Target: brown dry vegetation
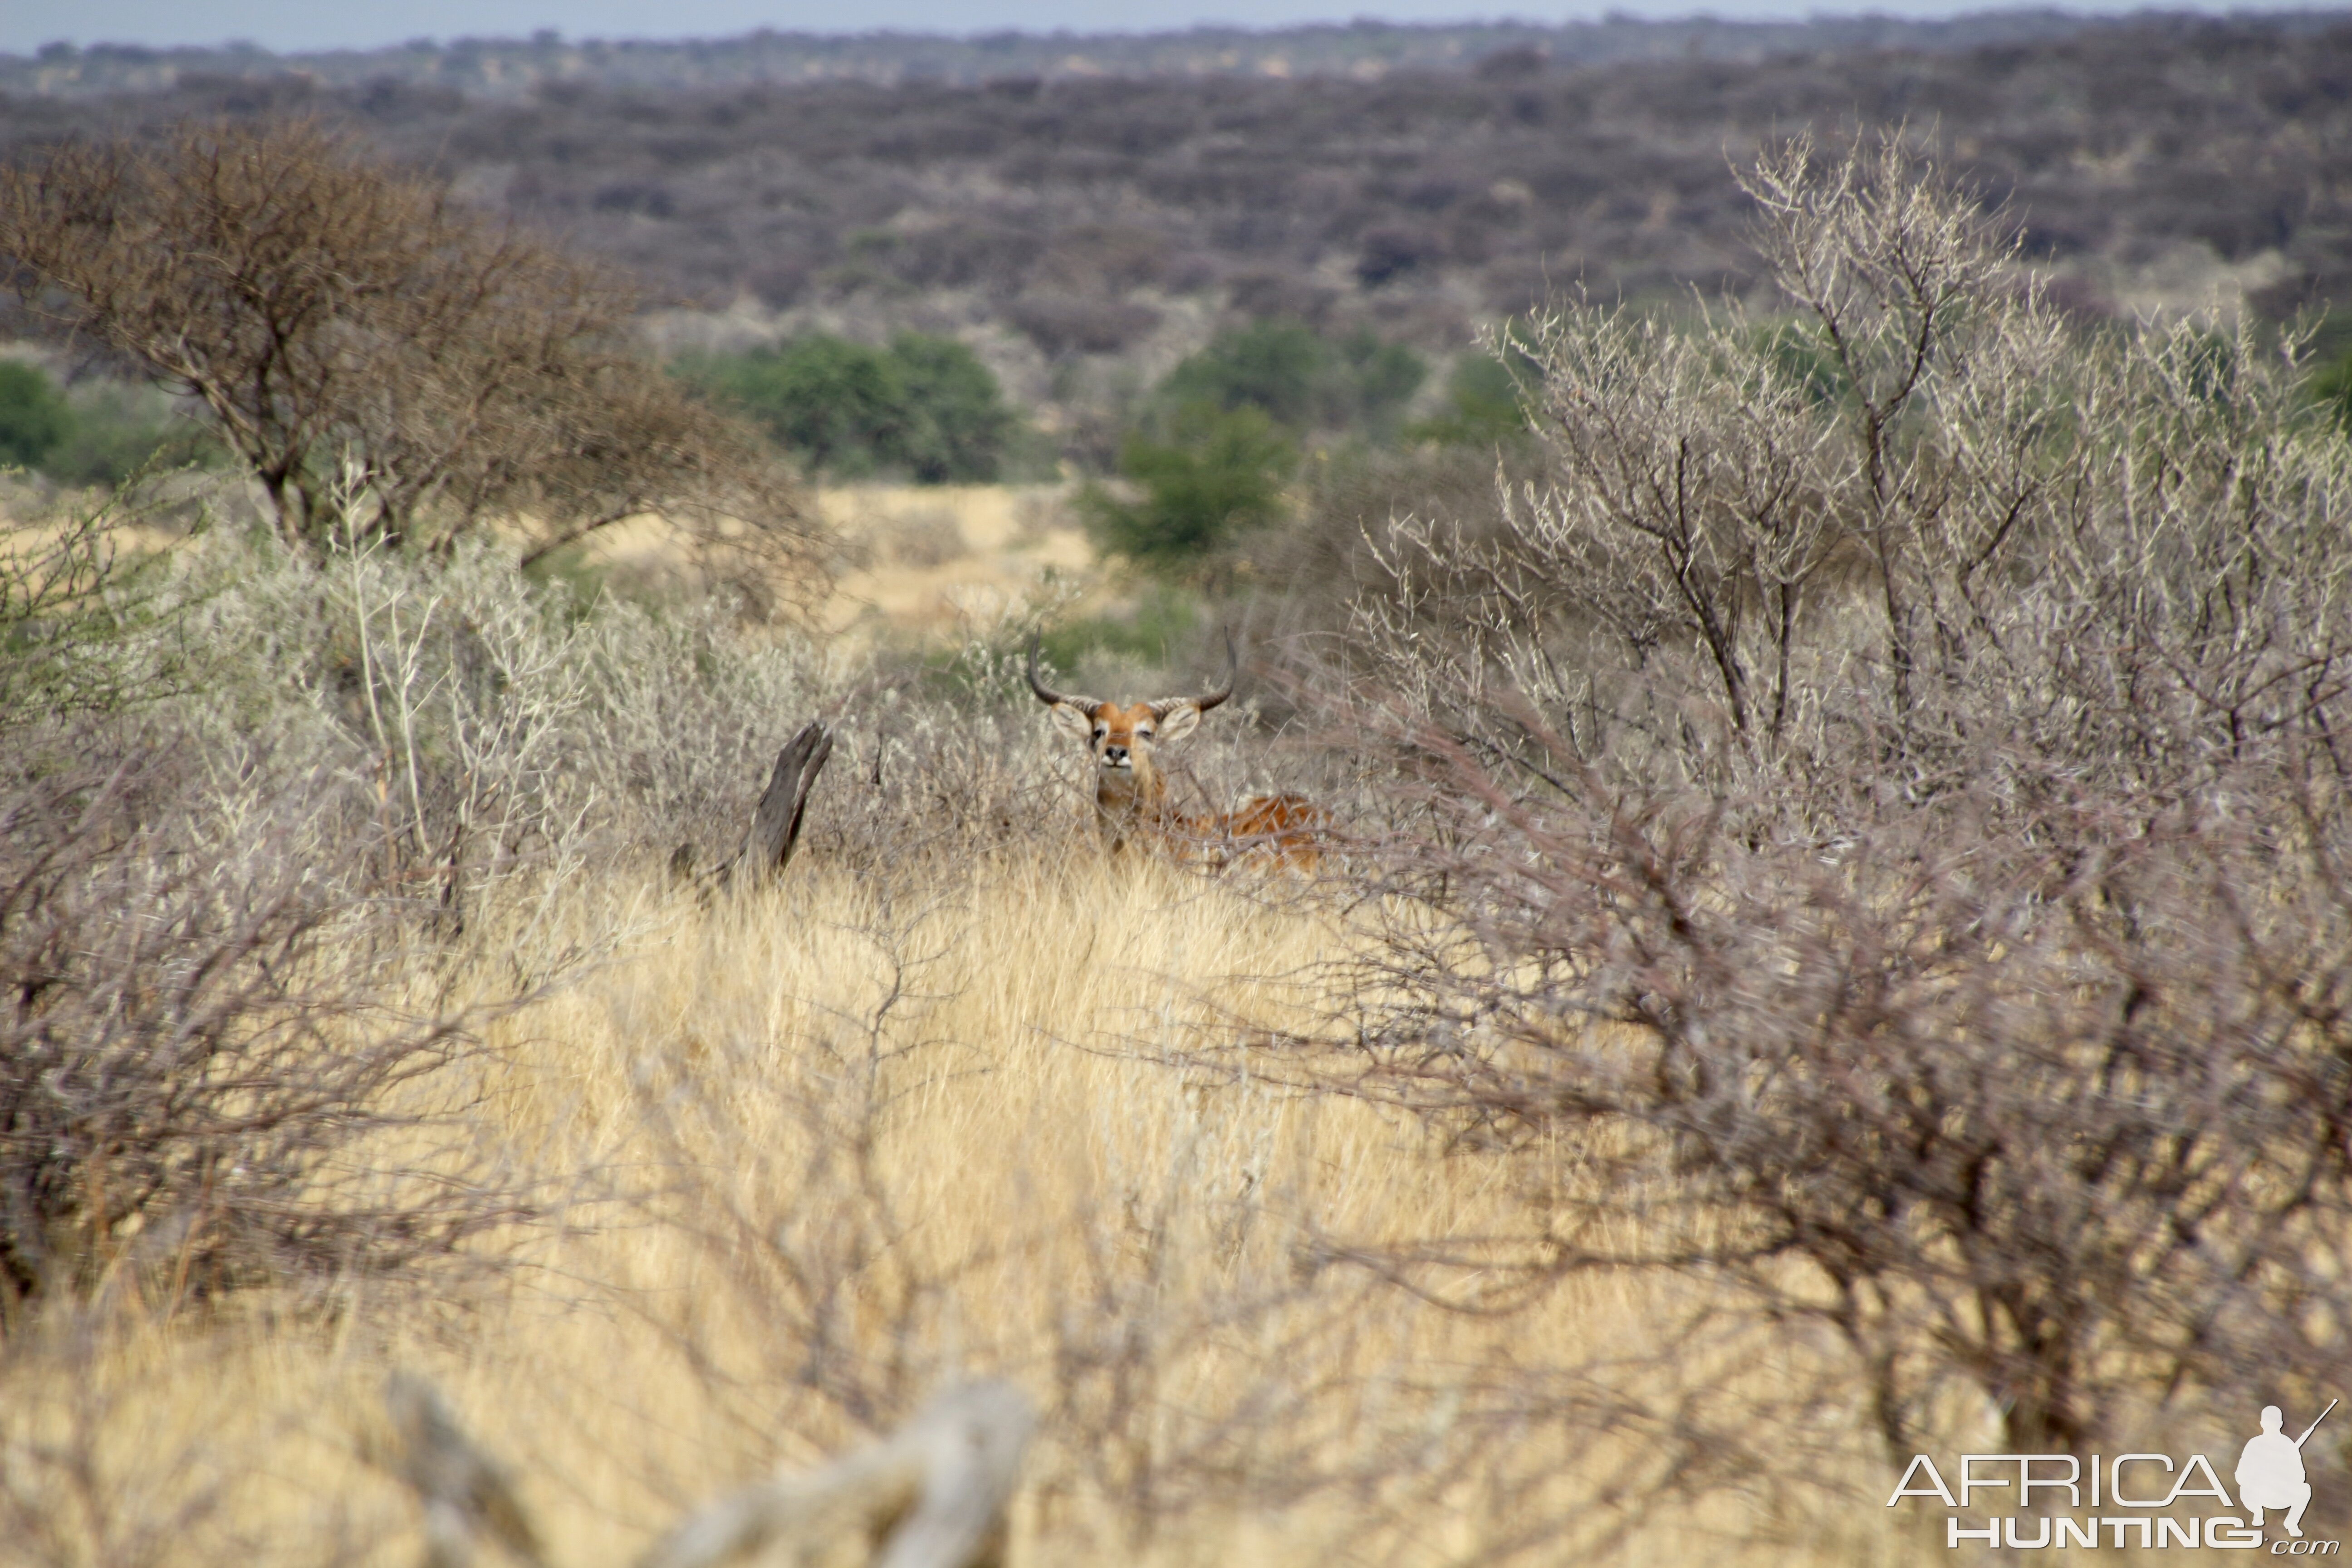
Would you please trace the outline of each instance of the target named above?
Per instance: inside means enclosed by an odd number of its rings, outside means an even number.
[[[280,538],[294,548],[325,549],[339,534],[446,553],[460,536],[497,521],[526,531],[525,564],[639,514],[659,511],[713,560],[733,558],[745,588],[793,599],[820,571],[821,546],[801,517],[790,474],[751,432],[691,396],[624,346],[635,295],[622,278],[454,204],[445,185],[377,165],[344,137],[295,121],[255,127],[184,121],[152,144],[131,139],[57,146],[34,162],[0,170],[0,248],[26,326],[79,352],[100,354],[203,409],[210,427],[261,488]]]
[[[1571,1172],[1456,1147],[1413,1115],[1285,1085],[1332,1046],[1286,1047],[1339,1001],[1328,968],[1373,929],[1291,878],[1213,879],[1145,861],[1103,864],[1068,748],[1053,743],[1010,658],[971,648],[942,690],[877,684],[869,667],[757,637],[720,613],[568,607],[480,550],[439,565],[376,553],[310,563],[222,531],[187,545],[149,621],[79,620],[51,595],[48,647],[76,680],[153,657],[155,627],[199,628],[205,655],[181,697],[128,703],[103,683],[79,711],[27,696],[6,710],[10,819],[99,830],[62,860],[12,831],[0,870],[52,875],[0,913],[16,1088],[38,1094],[108,1068],[129,1096],[52,1122],[80,1141],[47,1177],[74,1266],[22,1285],[0,1338],[0,1502],[12,1559],[41,1563],[411,1561],[414,1506],[386,1470],[378,1396],[388,1369],[425,1370],[520,1480],[557,1563],[618,1562],[689,1504],[778,1464],[806,1465],[901,1418],[953,1372],[1002,1373],[1041,1405],[1045,1431],[1014,1511],[1019,1561],[1450,1560],[1618,1544],[1635,1562],[1737,1543],[1775,1562],[1801,1537],[1884,1555],[1877,1518],[1823,1501],[1719,1495],[1752,1464],[1683,1417],[1738,1384],[1738,1341],[1653,1342],[1673,1280],[1559,1282],[1498,1317],[1455,1268],[1399,1283],[1389,1255],[1432,1233],[1507,1238]],[[785,884],[711,904],[657,872],[674,834],[723,846],[750,805],[766,747],[813,711],[844,731]],[[341,1085],[251,1048],[279,1018],[432,1070]],[[248,986],[223,1003],[194,980],[248,973],[246,938],[214,909],[281,911],[320,938],[284,954],[298,987]],[[316,1089],[281,1166],[210,1163],[250,1146],[224,1063],[266,1091]],[[1234,794],[1270,767],[1237,721],[1189,759],[1210,789]],[[1820,1431],[1867,1490],[1879,1472],[1852,1418]],[[131,1203],[112,1150],[175,1151]],[[136,811],[116,810],[88,770],[137,767]],[[438,1179],[444,1232],[421,1231],[415,1179]],[[16,1117],[0,1151],[18,1176],[37,1124]],[[231,1052],[188,1049],[191,1005]],[[210,832],[236,868],[175,847]],[[389,1023],[421,1024],[426,1064]]]
[[[517,943],[526,966],[583,941],[610,951],[596,974],[497,1026],[465,1089],[515,1165],[563,1188],[565,1225],[518,1239],[523,1267],[457,1316],[353,1301],[340,1320],[281,1318],[265,1298],[212,1315],[129,1296],[110,1304],[100,1334],[63,1310],[11,1337],[0,1438],[0,1506],[30,1562],[402,1561],[415,1550],[400,1489],[364,1463],[385,1368],[430,1371],[489,1447],[516,1465],[556,1563],[622,1562],[686,1505],[777,1464],[806,1465],[900,1417],[951,1373],[997,1371],[1039,1399],[1045,1432],[1016,1510],[1016,1561],[1485,1560],[1531,1549],[1547,1561],[1617,1540],[1627,1492],[1722,1479],[1711,1461],[1628,1411],[1819,1374],[1801,1360],[1734,1373],[1730,1344],[1660,1361],[1648,1328],[1664,1286],[1595,1282],[1553,1292],[1535,1315],[1465,1316],[1391,1288],[1351,1258],[1438,1230],[1465,1237],[1517,1227],[1534,1173],[1517,1157],[1454,1157],[1407,1116],[1283,1091],[1246,1067],[1186,1065],[1212,1047],[1297,1027],[1318,1007],[1316,968],[1349,942],[1344,921],[1139,865],[1106,876],[1085,859],[1027,852],[910,879],[816,858],[784,889],[714,909],[626,874],[601,878]],[[1667,1511],[1641,1524],[1621,1560],[1671,1563],[1697,1549],[1759,1562],[1883,1556],[1897,1545],[1867,1507],[1815,1515],[1756,1500]],[[1615,1361],[1645,1369],[1612,1390],[1577,1375]]]
[[[2352,815],[2346,809],[2347,447],[2273,348],[2193,321],[2087,339],[1912,142],[1829,151],[1799,140],[1742,175],[1788,315],[1657,318],[1571,300],[1528,329],[1543,420],[1521,484],[1472,513],[1451,473],[1424,476],[1428,511],[1307,542],[1332,581],[1293,606],[1334,636],[1279,697],[1323,729],[1311,744],[1249,723],[1250,690],[1187,743],[1185,784],[1214,808],[1265,786],[1308,790],[1337,824],[1316,876],[1105,857],[1086,819],[1087,762],[1041,721],[1005,618],[926,665],[855,639],[747,626],[722,594],[591,595],[521,578],[492,541],[293,550],[228,512],[152,574],[121,575],[70,520],[0,555],[9,674],[0,700],[0,989],[14,1100],[0,1103],[1,1323],[0,1549],[42,1564],[404,1561],[418,1547],[374,1410],[388,1369],[425,1369],[515,1474],[559,1563],[619,1560],[721,1487],[842,1451],[965,1372],[1011,1379],[1043,1413],[1013,1523],[1019,1562],[1941,1561],[1940,1517],[1883,1506],[1906,1450],[2222,1449],[2263,1399],[2314,1409],[2344,1364],[2343,1256],[2352,1227]],[[709,900],[665,872],[737,837],[775,743],[814,717],[837,732],[788,878]],[[869,559],[931,575],[999,543],[896,498],[867,496]],[[2336,1528],[2347,1446],[2307,1451]]]

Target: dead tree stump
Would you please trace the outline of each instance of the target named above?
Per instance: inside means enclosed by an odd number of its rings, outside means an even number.
[[[752,823],[736,852],[708,873],[707,886],[725,887],[740,877],[761,879],[780,874],[792,858],[797,845],[811,789],[830,755],[834,741],[832,731],[820,721],[805,724],[780,751],[767,787],[754,813]],[[691,851],[684,847],[673,860],[674,869],[691,865]]]

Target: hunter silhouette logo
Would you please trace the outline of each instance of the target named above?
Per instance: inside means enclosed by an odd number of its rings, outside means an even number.
[[[1945,1533],[1948,1549],[1980,1542],[1988,1551],[2111,1547],[2263,1550],[2274,1556],[2336,1555],[2340,1542],[2305,1540],[2301,1522],[2313,1496],[2302,1450],[2339,1401],[2332,1399],[2298,1437],[2287,1434],[2283,1409],[2273,1405],[2260,1411],[2260,1431],[2244,1444],[2234,1472],[2235,1502],[2213,1463],[2198,1452],[2182,1458],[2153,1451],[2083,1457],[2067,1454],[1962,1454],[1949,1481],[1928,1454],[1915,1454],[1885,1506],[1893,1509],[1907,1499],[1936,1499],[1948,1510]],[[2263,1531],[2265,1513],[2278,1513],[2286,1538],[2270,1541]]]
[[[2262,1431],[2246,1443],[2234,1474],[2250,1528],[2261,1529],[2265,1510],[2286,1510],[2284,1527],[2292,1538],[2303,1538],[2300,1521],[2312,1496],[2300,1450],[2338,1401],[2333,1399],[2299,1437],[2288,1439],[2283,1431],[2284,1413],[2277,1405],[2265,1406],[2261,1413]]]

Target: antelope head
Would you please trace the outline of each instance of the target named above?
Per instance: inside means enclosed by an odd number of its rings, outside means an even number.
[[[1202,714],[1226,700],[1232,693],[1237,662],[1229,628],[1226,634],[1229,669],[1223,688],[1211,693],[1122,705],[1055,691],[1043,684],[1037,673],[1037,640],[1034,637],[1027,668],[1028,681],[1059,729],[1086,745],[1096,763],[1096,804],[1117,837],[1116,824],[1142,813],[1156,817],[1165,815],[1167,785],[1155,763],[1155,748],[1182,739],[1197,726]]]

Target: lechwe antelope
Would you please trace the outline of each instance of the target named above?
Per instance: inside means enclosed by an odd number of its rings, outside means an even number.
[[[1311,870],[1318,860],[1316,837],[1324,815],[1303,797],[1293,795],[1255,796],[1234,811],[1207,815],[1182,814],[1169,801],[1167,780],[1155,761],[1156,749],[1191,734],[1203,713],[1226,700],[1233,692],[1238,660],[1227,631],[1228,670],[1223,688],[1211,693],[1123,705],[1055,691],[1041,681],[1037,668],[1038,642],[1034,637],[1027,666],[1028,682],[1058,727],[1086,745],[1096,764],[1095,797],[1097,821],[1108,847],[1116,851],[1130,841],[1146,842],[1182,854],[1204,853],[1221,865],[1253,848],[1270,852],[1278,862]]]

